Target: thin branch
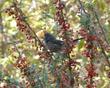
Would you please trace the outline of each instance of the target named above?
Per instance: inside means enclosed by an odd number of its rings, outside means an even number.
[[[105,40],[108,45],[109,43],[106,37],[105,33],[104,29],[105,30],[102,26],[99,20],[97,13],[94,8],[93,6],[92,9],[94,13],[98,24],[103,34]]]
[[[2,16],[0,12],[0,32],[3,37],[2,36],[1,43],[1,53],[3,58],[4,58],[6,47],[5,40],[4,42],[5,37],[3,29],[5,28],[3,28],[2,19],[3,21]]]
[[[81,1],[79,0],[78,1],[79,3],[81,7],[80,7],[83,11],[84,13],[88,15],[88,14],[85,10],[83,6]]]

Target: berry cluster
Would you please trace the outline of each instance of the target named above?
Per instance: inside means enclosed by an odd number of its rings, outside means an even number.
[[[97,75],[95,71],[95,68],[93,64],[89,64],[86,66],[86,70],[88,71],[88,77],[91,78]]]
[[[16,67],[21,70],[20,70],[22,74],[22,77],[25,78],[26,80],[25,80],[26,88],[35,87],[36,84],[36,82],[37,81],[35,77],[36,77],[36,71],[35,71],[35,68],[32,67],[29,63],[26,57],[22,57],[22,56],[18,58],[15,64]],[[36,80],[36,81],[35,80]]]
[[[87,84],[86,88],[97,88],[95,86],[97,85],[93,84],[94,82],[93,77],[98,75],[97,74],[95,71],[95,67],[94,64],[90,63],[92,64],[88,64],[86,67],[87,72],[87,76],[86,80]]]
[[[94,65],[93,62],[94,57],[98,54],[97,47],[97,45],[96,47],[94,43],[97,42],[97,38],[96,35],[90,34],[90,32],[83,28],[81,28],[79,32],[80,35],[84,37],[82,38],[84,38],[86,42],[85,45],[85,49],[83,53],[83,55],[87,57],[89,59],[89,63],[86,67],[87,72],[87,76],[86,80],[87,84],[86,88],[95,88],[93,84],[94,80],[93,82],[93,77],[97,75],[95,71]]]
[[[83,55],[86,56],[86,57],[91,59],[95,57],[93,56],[96,56],[98,54],[97,47],[98,46],[94,46],[96,45],[92,43],[97,42],[97,38],[96,35],[89,34],[87,30],[83,28],[81,28],[79,32],[79,33],[84,39],[86,41],[85,46],[85,51],[84,49]]]
[[[68,33],[72,34],[70,32],[72,31],[68,29],[70,29],[70,25],[67,21],[64,14],[64,7],[65,7],[64,3],[60,0],[56,0],[54,3],[56,7],[55,21],[57,22],[60,27],[61,31],[60,29],[61,36],[63,39],[65,43],[65,48],[62,50],[66,53],[70,53],[71,52],[74,45],[73,39],[69,36],[71,35],[68,35]]]
[[[26,57],[19,57],[16,62],[15,66],[20,69],[21,69],[22,72],[25,68],[27,68],[29,64],[27,61]]]
[[[55,4],[56,6],[56,11],[55,18],[55,22],[56,20],[59,25],[60,25],[61,29],[66,31],[67,30],[70,28],[70,24],[67,22],[66,22],[63,12],[64,7],[65,7],[64,3],[59,0],[56,0]]]
[[[18,29],[23,33],[24,33],[28,41],[32,43],[33,42],[33,38],[31,32],[31,31],[28,24],[26,24],[24,15],[23,14],[17,6],[15,3],[14,5],[13,5],[6,9],[6,13],[8,13],[8,15],[13,17],[16,21]]]

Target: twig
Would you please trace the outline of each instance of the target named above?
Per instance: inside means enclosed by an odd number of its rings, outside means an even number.
[[[78,1],[79,3],[81,7],[80,7],[83,11],[84,13],[88,15],[88,14],[85,10],[83,6],[81,1],[79,0]]]
[[[97,13],[94,8],[93,6],[92,9],[94,13],[98,24],[103,34],[105,40],[108,45],[109,43],[107,40],[104,29],[101,24],[98,17]]]
[[[3,37],[5,40],[5,36],[4,32],[3,28],[4,30],[2,22],[3,21],[1,13],[0,14],[0,31],[2,36],[3,36],[1,40],[1,52],[3,59],[5,54],[6,49],[6,45],[4,39],[3,41]]]

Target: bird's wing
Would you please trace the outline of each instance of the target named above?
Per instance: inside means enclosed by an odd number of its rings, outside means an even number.
[[[64,45],[64,42],[60,40],[56,40],[54,41],[53,42],[53,43],[60,46]]]
[[[62,46],[56,43],[50,42],[49,41],[47,45],[46,43],[47,48],[51,51],[53,52],[60,51],[60,50]]]

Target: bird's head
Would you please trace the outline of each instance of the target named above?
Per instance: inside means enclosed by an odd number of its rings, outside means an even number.
[[[37,35],[39,39],[44,39],[46,31],[42,30],[39,31],[35,34]]]
[[[48,42],[50,40],[55,40],[56,38],[51,34],[44,30],[40,30],[40,31],[36,33],[39,39],[42,39],[46,41],[44,42]]]

